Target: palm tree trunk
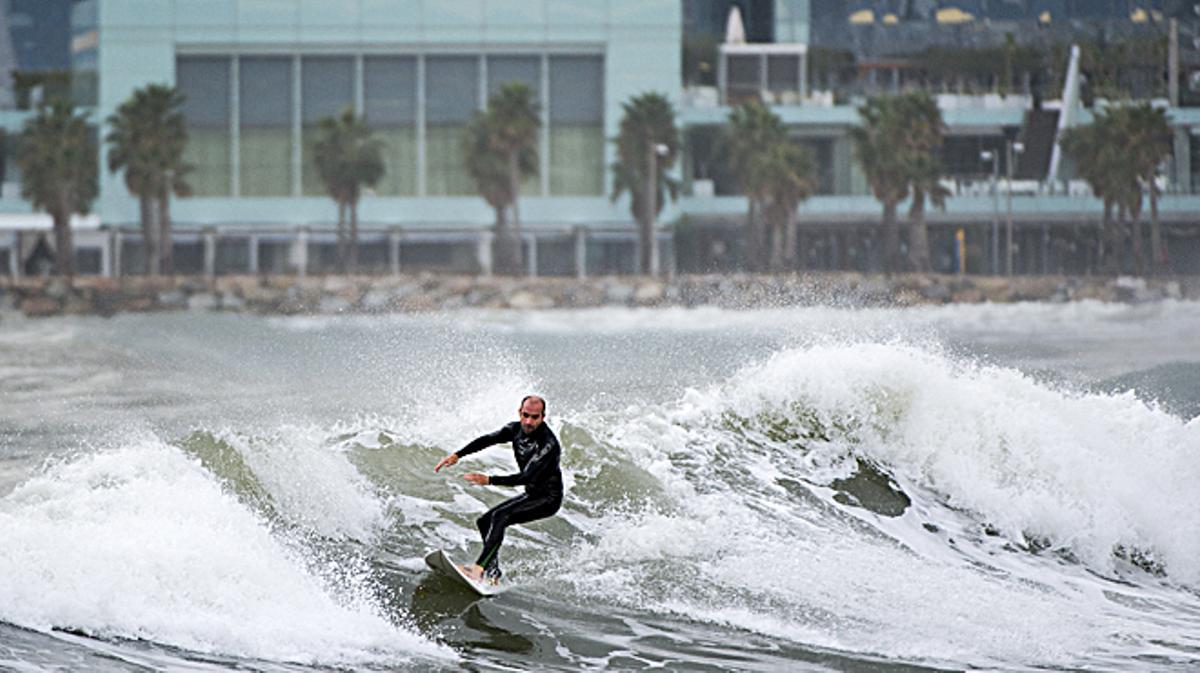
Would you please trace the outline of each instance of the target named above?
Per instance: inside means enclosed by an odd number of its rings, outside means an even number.
[[[760,201],[756,209],[756,239],[755,246],[756,250],[755,257],[758,272],[769,269],[771,221],[768,207]]]
[[[340,273],[345,273],[347,268],[347,251],[345,225],[346,216],[345,215],[346,204],[343,200],[337,199],[337,211],[338,209],[336,228],[337,250],[337,268]]]
[[[784,259],[783,224],[781,214],[777,206],[766,209],[769,256],[768,271],[777,272],[782,270]]]
[[[639,273],[646,275],[651,273],[654,265],[653,259],[656,252],[654,242],[654,221],[657,210],[656,198],[657,194],[657,163],[656,146],[652,139],[648,139],[647,145],[646,170],[645,179],[643,187],[644,193],[643,197],[644,213],[641,219],[639,237],[640,246],[639,263]]]
[[[73,281],[75,272],[74,265],[74,249],[70,224],[70,209],[61,204],[52,215],[56,247],[56,265],[58,274],[67,278],[69,282]]]
[[[358,271],[358,228],[357,205],[357,198],[348,202],[347,206],[349,213],[349,239],[348,243],[349,247],[348,253],[349,267],[349,274],[356,274]]]
[[[1138,202],[1132,205],[1129,210],[1131,225],[1132,253],[1133,253],[1134,271],[1136,275],[1145,275],[1146,271],[1142,223],[1140,217],[1141,212],[1140,195],[1139,196]]]
[[[519,153],[514,150],[509,152],[508,158],[509,186],[512,199],[511,204],[512,218],[511,235],[517,242],[511,251],[512,257],[513,275],[521,275],[523,264],[523,250],[520,244],[521,236],[521,226],[518,205],[520,190]]]
[[[899,254],[899,235],[897,219],[897,208],[898,202],[887,200],[884,204],[883,214],[884,254],[883,265],[885,273],[892,273],[898,270]]]
[[[785,264],[788,270],[795,271],[797,267],[797,209],[793,207],[786,210],[784,241],[784,252]]]
[[[925,195],[923,191],[914,190],[912,205],[910,211],[909,246],[908,250],[909,264],[912,271],[920,273],[927,273],[930,269],[930,256],[927,229],[925,215]]]
[[[1166,263],[1168,258],[1164,240],[1162,236],[1161,223],[1158,206],[1158,195],[1152,170],[1147,176],[1150,189],[1149,197],[1151,214],[1151,265],[1152,273],[1159,275],[1166,271]]]
[[[1104,201],[1104,211],[1102,225],[1098,238],[1098,268],[1100,274],[1111,274],[1113,266],[1112,259],[1114,252],[1111,248],[1113,209],[1114,203],[1107,197]]]
[[[173,248],[172,225],[170,210],[169,192],[164,188],[160,193],[158,199],[158,207],[159,217],[158,221],[159,237],[158,242],[160,253],[160,267],[162,274],[173,275]]]
[[[1120,275],[1124,267],[1124,218],[1126,218],[1126,210],[1122,204],[1117,203],[1117,215],[1109,230],[1109,262],[1108,266],[1109,274],[1113,276]]]
[[[160,254],[161,250],[158,242],[154,208],[151,198],[147,195],[139,195],[139,207],[143,239],[144,257],[144,271],[147,275],[156,276],[160,271]]]
[[[496,218],[495,229],[495,238],[493,246],[494,254],[494,269],[496,273],[503,275],[515,275],[519,273],[520,266],[519,259],[520,252],[519,247],[521,242],[513,236],[507,220],[508,205],[493,205]]]

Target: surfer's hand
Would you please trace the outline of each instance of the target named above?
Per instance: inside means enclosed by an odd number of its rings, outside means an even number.
[[[444,467],[451,466],[457,463],[459,458],[456,453],[452,453],[441,459],[435,467],[435,472],[437,472]]]
[[[490,483],[490,479],[487,475],[479,473],[468,473],[463,477],[468,481],[477,485],[487,485]]]

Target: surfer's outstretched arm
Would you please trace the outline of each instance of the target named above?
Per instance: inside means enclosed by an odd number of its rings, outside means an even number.
[[[473,440],[461,449],[441,459],[435,467],[435,473],[444,467],[454,465],[461,458],[493,445],[511,441],[519,430],[520,424],[514,422],[506,425],[494,432],[483,435]]]

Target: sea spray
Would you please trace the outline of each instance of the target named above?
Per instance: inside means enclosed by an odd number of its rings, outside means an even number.
[[[442,647],[385,620],[377,607],[363,601],[339,602],[291,549],[273,537],[266,522],[221,489],[219,482],[198,463],[171,446],[149,440],[87,455],[54,466],[17,487],[0,504],[0,620],[36,629],[67,628],[99,636],[150,640],[202,652],[287,661],[334,664],[403,661],[415,656],[448,657]]]

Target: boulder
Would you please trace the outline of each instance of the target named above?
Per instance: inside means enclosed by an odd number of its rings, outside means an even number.
[[[246,303],[240,296],[233,292],[224,292],[220,294],[220,307],[222,310],[241,311],[245,309]]]
[[[157,302],[164,308],[179,309],[188,307],[188,297],[183,291],[176,289],[159,293],[157,297]]]
[[[613,281],[605,288],[605,299],[607,303],[614,304],[628,304],[633,297],[636,289],[632,286],[624,283]]]
[[[216,295],[206,292],[191,295],[187,299],[187,305],[190,310],[213,310],[217,309],[219,305],[219,301]]]
[[[553,300],[547,295],[522,289],[517,291],[508,297],[507,307],[520,310],[530,310],[552,308],[554,304]]]
[[[353,304],[348,300],[341,296],[324,296],[317,302],[317,308],[318,312],[325,314],[347,313],[353,310]]]
[[[664,285],[658,281],[651,280],[639,284],[633,294],[632,298],[635,303],[641,305],[651,305],[659,303],[663,300],[665,293]]]
[[[61,306],[58,300],[48,296],[31,296],[22,300],[19,307],[22,313],[29,317],[45,317],[59,314],[61,311]]]

